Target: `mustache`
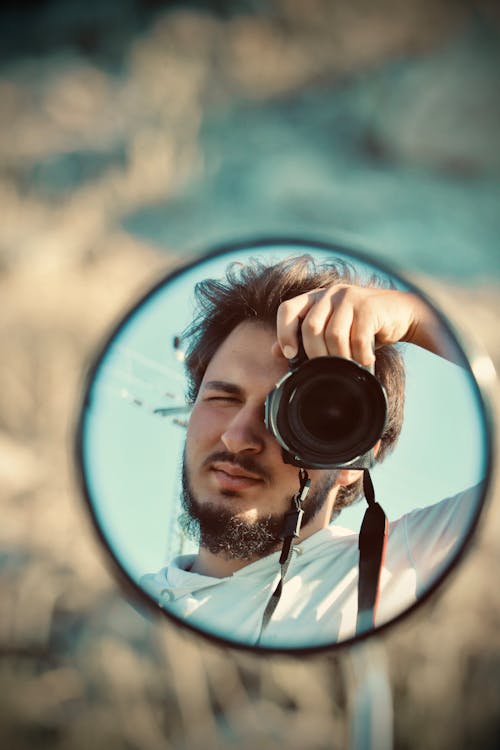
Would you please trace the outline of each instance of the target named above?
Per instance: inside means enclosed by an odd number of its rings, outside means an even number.
[[[263,467],[251,456],[241,455],[237,455],[227,451],[216,451],[206,458],[202,465],[203,468],[208,468],[212,463],[219,462],[226,462],[256,475],[263,480],[269,482],[272,478],[270,473]]]

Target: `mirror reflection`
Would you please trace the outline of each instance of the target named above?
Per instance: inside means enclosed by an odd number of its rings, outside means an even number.
[[[168,278],[147,296],[119,326],[93,370],[79,426],[83,479],[93,516],[115,560],[154,604],[192,627],[233,643],[276,649],[305,649],[338,644],[389,622],[411,608],[439,582],[461,552],[481,507],[489,453],[482,401],[462,350],[445,320],[416,290],[394,275],[345,251],[306,243],[281,241],[240,247],[208,257]]]

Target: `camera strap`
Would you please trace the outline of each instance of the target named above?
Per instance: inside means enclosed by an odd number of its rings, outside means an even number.
[[[365,513],[360,530],[358,543],[359,549],[358,610],[356,628],[356,635],[363,633],[374,627],[379,594],[381,573],[386,551],[388,532],[388,523],[387,518],[382,508],[375,500],[375,493],[369,470],[365,469],[363,473],[363,488],[368,507]]]
[[[356,628],[356,636],[374,627],[379,592],[381,572],[385,556],[388,532],[388,521],[383,509],[375,500],[375,493],[369,470],[363,469],[363,491],[368,504],[361,527],[358,541],[359,551],[358,606]],[[258,642],[271,619],[280,600],[293,551],[294,539],[299,537],[303,514],[302,505],[307,496],[311,483],[306,470],[301,468],[299,472],[300,487],[292,501],[292,509],[286,513],[281,536],[283,543],[279,562],[281,570],[280,579],[267,603],[262,619]]]
[[[302,468],[299,471],[300,488],[292,499],[292,509],[285,514],[281,537],[283,543],[279,562],[281,570],[281,574],[280,579],[269,600],[264,611],[258,641],[259,641],[273,614],[280,600],[284,583],[288,570],[292,556],[294,539],[299,537],[303,514],[304,513],[302,505],[307,496],[311,483],[307,471]]]

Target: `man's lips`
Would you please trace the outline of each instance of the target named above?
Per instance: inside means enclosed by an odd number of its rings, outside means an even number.
[[[256,474],[249,472],[236,464],[225,462],[215,462],[209,467],[217,482],[222,488],[236,490],[251,488],[264,481],[262,478]]]

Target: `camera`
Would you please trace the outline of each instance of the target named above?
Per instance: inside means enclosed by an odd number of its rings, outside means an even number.
[[[373,447],[383,433],[387,412],[387,398],[384,388],[370,370],[349,359],[333,356],[325,356],[308,360],[300,341],[299,354],[290,363],[290,371],[282,377],[266,397],[265,408],[265,425],[281,445],[283,461],[298,467],[311,469],[372,468],[374,461]]]

